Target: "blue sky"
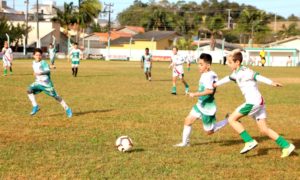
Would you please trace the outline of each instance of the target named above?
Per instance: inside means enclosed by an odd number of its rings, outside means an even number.
[[[231,2],[236,2],[240,4],[242,4],[242,3],[251,5],[255,6],[260,9],[264,10],[268,12],[276,13],[282,16],[287,17],[292,14],[293,14],[300,17],[300,1],[298,0],[228,0]],[[118,13],[130,6],[133,2],[133,0],[100,0],[100,2],[104,3],[113,3],[114,5],[113,10],[114,8],[113,18],[115,18]],[[15,0],[15,5],[16,9],[24,9],[24,0]],[[61,5],[65,2],[69,3],[70,2],[74,1],[75,4],[79,1],[75,0],[56,0],[57,4]],[[7,0],[8,3],[12,8],[13,4],[13,0]],[[37,0],[29,0],[30,5],[31,4],[35,4]],[[42,3],[50,0],[39,0],[40,3]],[[201,0],[192,0],[199,3],[203,2]],[[175,2],[178,0],[169,0],[169,2]],[[148,2],[148,0],[143,0],[143,2]],[[186,0],[187,2],[190,0]]]

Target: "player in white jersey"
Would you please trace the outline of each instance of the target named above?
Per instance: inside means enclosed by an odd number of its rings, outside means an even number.
[[[141,68],[145,69],[144,70],[145,76],[146,76],[146,80],[152,81],[151,80],[151,76],[152,60],[152,56],[149,52],[149,48],[147,48],[145,49],[145,53],[141,58]]]
[[[48,51],[50,62],[51,63],[50,67],[55,69],[56,68],[55,65],[55,60],[56,50],[55,46],[51,43],[49,45]]]
[[[4,46],[2,50],[3,58],[1,59],[3,59],[4,75],[4,76],[8,76],[7,75],[8,68],[10,70],[10,74],[12,74],[12,68],[13,54],[12,50],[9,46],[8,42],[6,40],[4,43]]]
[[[216,87],[226,83],[230,82],[230,80],[236,82],[245,98],[246,102],[241,105],[230,115],[228,120],[230,124],[236,132],[240,134],[241,138],[244,140],[245,144],[244,148],[239,152],[242,154],[246,153],[257,146],[257,141],[252,138],[247,132],[239,121],[243,117],[248,115],[255,119],[257,124],[260,131],[268,136],[276,142],[282,149],[282,158],[289,156],[292,151],[293,153],[295,146],[287,141],[275,131],[268,127],[266,120],[266,112],[263,98],[257,87],[257,81],[262,82],[266,84],[278,87],[282,86],[282,85],[269,79],[262,76],[257,73],[246,67],[242,66],[243,57],[241,52],[235,49],[228,57],[228,65],[233,72],[230,76],[227,76],[213,85]]]
[[[35,94],[42,92],[52,97],[60,103],[65,110],[68,117],[72,117],[72,111],[65,102],[56,92],[52,83],[50,75],[50,70],[49,66],[45,60],[42,60],[42,50],[38,48],[36,48],[33,53],[33,54],[35,61],[33,61],[33,66],[34,74],[36,79],[35,82],[30,85],[27,92],[33,107],[32,110],[31,115],[35,115],[39,110],[39,106],[38,106],[35,98]]]
[[[79,48],[78,50],[78,44],[76,43],[74,43],[73,49],[71,51],[69,55],[71,57],[72,69],[72,75],[75,77],[77,77],[78,69],[78,67],[80,63],[80,59],[82,59],[82,52]]]
[[[185,94],[188,94],[189,90],[189,86],[185,80],[184,79],[184,70],[183,65],[186,61],[186,59],[182,56],[178,54],[178,48],[176,47],[172,48],[173,54],[171,58],[171,63],[169,66],[169,68],[172,68],[172,82],[173,84],[171,93],[174,95],[178,94],[177,93],[176,88],[176,84],[177,78],[181,79],[182,82],[185,86]],[[188,68],[191,66],[189,65],[191,64],[187,63],[188,64]]]
[[[196,105],[192,109],[189,114],[185,119],[183,131],[182,136],[182,142],[173,146],[178,147],[184,147],[189,145],[189,137],[191,133],[192,129],[192,124],[198,119],[202,120],[204,130],[206,131],[208,135],[212,134],[219,130],[226,125],[228,121],[227,118],[221,121],[216,123],[216,114],[217,108],[214,99],[215,89],[213,85],[218,79],[217,74],[211,70],[212,58],[210,54],[201,53],[198,63],[199,69],[201,76],[199,81],[199,85],[198,92],[193,93],[189,93],[189,97],[198,97],[198,101]]]

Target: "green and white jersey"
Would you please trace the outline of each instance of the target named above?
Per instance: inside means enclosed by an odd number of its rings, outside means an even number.
[[[213,94],[202,96],[199,97],[198,100],[197,106],[198,108],[203,114],[208,115],[215,115],[217,109],[216,106],[214,99],[214,92]],[[218,81],[218,77],[216,73],[213,71],[209,71],[202,74],[199,81],[199,87],[198,92],[202,92],[208,89],[214,90],[213,83],[216,83],[214,82]]]
[[[2,51],[3,55],[3,61],[6,62],[11,62],[12,60],[12,53],[13,53],[11,48],[8,47],[8,48],[3,47]]]
[[[35,78],[36,78],[35,82],[41,85],[46,86],[53,86],[50,76],[50,68],[46,61],[45,60],[41,60],[40,62],[33,61],[33,69],[34,73],[42,73],[42,75],[36,75]]]
[[[245,98],[247,104],[254,104],[254,105],[263,103],[263,99],[261,94],[258,89],[256,78],[257,74],[258,76],[259,74],[244,66],[241,66],[229,76],[230,80],[234,81],[236,82]]]
[[[72,63],[76,62],[74,63],[78,62],[79,64],[80,58],[80,57],[82,53],[80,49],[72,49],[70,53],[72,62]]]
[[[53,48],[49,48],[48,50],[49,56],[50,59],[54,59],[55,57],[56,52],[56,48],[54,46]]]
[[[152,57],[152,55],[150,54],[146,55],[143,55],[141,59],[141,60],[144,64],[144,67],[149,68],[151,67]]]
[[[186,61],[185,57],[182,56],[178,54],[174,55],[172,55],[171,58],[171,62],[172,60],[171,64],[172,64],[174,68],[173,67],[173,71],[178,73],[179,74],[183,74],[184,72],[184,70],[183,65]]]

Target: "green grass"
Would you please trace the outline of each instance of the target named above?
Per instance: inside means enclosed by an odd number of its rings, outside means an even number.
[[[70,65],[64,61],[57,61],[57,69],[52,71],[52,78],[57,91],[74,110],[74,118],[67,118],[63,109],[54,99],[43,94],[36,96],[41,109],[35,117],[28,116],[32,106],[27,98],[26,89],[35,80],[32,74],[31,61],[17,60],[14,64],[14,76],[0,77],[0,125],[0,179],[75,179],[222,179],[232,178],[239,179],[296,179],[300,177],[300,166],[299,149],[290,158],[280,159],[281,149],[272,141],[260,134],[254,121],[249,118],[244,118],[243,123],[250,134],[258,140],[259,146],[254,150],[245,155],[240,155],[239,151],[243,146],[243,142],[230,126],[211,136],[207,136],[202,129],[202,124],[198,122],[194,124],[191,139],[191,146],[186,148],[175,148],[171,146],[180,141],[183,124],[183,120],[197,100],[184,96],[184,86],[178,82],[178,96],[170,96],[171,84],[171,74],[167,63],[154,63],[152,83],[146,81],[138,62],[126,62],[82,61],[79,70],[79,77],[72,78]],[[272,128],[294,143],[300,149],[300,113],[299,109],[300,99],[300,77],[299,68],[269,68],[254,67],[255,70],[266,76],[284,83],[284,88],[276,88],[265,85],[260,85],[260,89],[266,100],[269,124]],[[227,112],[231,112],[244,101],[239,89],[233,83],[218,88],[216,98],[218,109],[217,117],[221,120]],[[134,141],[134,150],[130,153],[119,153],[114,146],[116,138],[122,135],[129,135]],[[186,78],[193,92],[197,89],[199,76],[196,65],[192,65],[191,72],[186,73]],[[213,64],[213,68],[221,78],[230,73],[228,67]]]

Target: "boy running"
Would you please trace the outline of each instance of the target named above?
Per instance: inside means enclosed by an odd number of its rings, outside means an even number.
[[[277,87],[281,87],[282,85],[269,79],[262,76],[246,67],[242,66],[243,57],[241,51],[233,51],[233,53],[228,56],[228,65],[233,72],[230,76],[227,76],[219,81],[214,85],[216,87],[226,83],[230,82],[230,80],[236,82],[245,98],[246,102],[238,107],[229,117],[228,122],[236,132],[240,134],[241,138],[244,140],[245,144],[244,148],[239,152],[242,154],[246,153],[257,146],[258,142],[249,135],[240,122],[239,119],[248,115],[255,119],[257,124],[260,131],[268,136],[278,144],[282,149],[282,153],[281,157],[283,158],[288,156],[294,151],[295,147],[294,145],[286,141],[283,137],[278,135],[278,133],[268,127],[266,120],[266,111],[263,98],[257,87],[257,81],[270,85]]]
[[[35,115],[39,110],[39,107],[35,99],[35,94],[42,92],[54,98],[60,103],[65,110],[68,117],[72,117],[72,112],[71,110],[65,102],[56,92],[52,83],[50,75],[50,70],[49,66],[45,60],[42,60],[42,50],[38,48],[36,48],[33,53],[33,54],[35,61],[33,61],[33,68],[34,74],[36,78],[35,82],[30,85],[27,92],[33,107],[32,110],[31,115]]]
[[[146,80],[152,81],[151,80],[151,76],[152,60],[152,56],[149,52],[149,48],[146,48],[145,51],[145,56],[144,54],[141,58],[141,68],[145,69],[144,70],[145,76],[146,76]]]
[[[185,80],[184,79],[184,70],[183,65],[186,61],[184,57],[179,55],[178,53],[178,49],[179,48],[175,47],[171,50],[173,51],[173,55],[171,57],[171,63],[169,66],[170,69],[171,67],[173,71],[172,78],[172,82],[173,84],[171,94],[175,95],[177,94],[176,89],[176,84],[177,78],[181,79],[182,82],[185,86],[185,94],[188,94],[189,90],[189,86]],[[190,65],[188,62],[188,67],[189,69]]]
[[[189,93],[189,97],[198,97],[198,101],[196,105],[192,109],[189,114],[185,119],[183,131],[182,136],[182,142],[173,146],[178,147],[184,147],[189,145],[189,137],[191,133],[192,129],[192,125],[197,119],[201,119],[203,124],[204,131],[206,131],[208,135],[212,134],[219,130],[227,124],[227,118],[221,121],[216,123],[216,116],[215,116],[217,108],[214,99],[215,89],[213,85],[218,79],[218,78],[215,72],[211,70],[212,58],[210,54],[201,53],[198,63],[199,71],[201,75],[199,82],[198,92],[193,93]]]
[[[51,66],[50,64],[50,68],[54,68],[55,69],[56,68],[54,64],[55,62],[56,49],[52,43],[49,44],[48,52],[50,60]]]
[[[78,50],[78,44],[76,43],[74,43],[73,49],[71,51],[69,56],[71,57],[72,69],[72,75],[75,77],[77,77],[78,69],[79,63],[80,65],[80,60],[82,57],[82,52],[79,48]]]
[[[7,71],[9,68],[10,72],[11,76],[13,72],[12,71],[12,66],[13,54],[12,50],[9,46],[8,42],[6,40],[4,43],[4,46],[2,50],[3,58],[2,58],[3,60],[4,74],[2,75],[7,76]]]

